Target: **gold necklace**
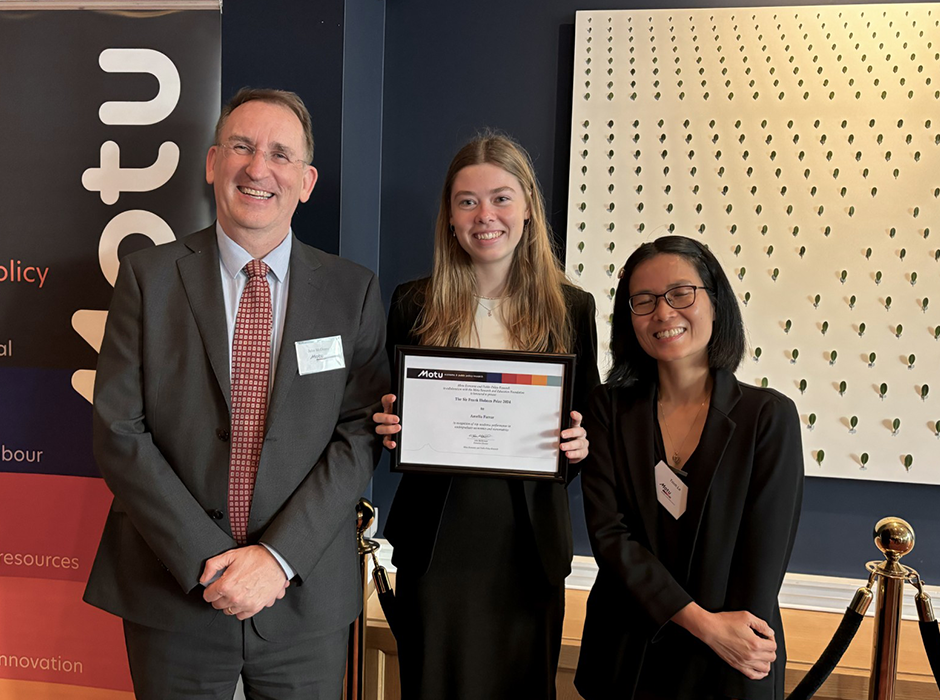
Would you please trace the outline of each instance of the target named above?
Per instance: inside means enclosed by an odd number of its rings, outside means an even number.
[[[494,312],[499,306],[502,300],[501,297],[494,298],[479,296],[477,296],[478,303],[483,309],[487,311],[487,316],[492,317]],[[483,303],[482,299],[486,299],[492,301],[498,302],[491,307],[490,307]]]
[[[674,447],[673,453],[671,459],[674,467],[678,469],[681,464],[681,459],[680,454],[684,445],[692,431],[703,408],[708,401],[709,396],[706,392],[706,397],[701,403],[685,436],[677,448],[675,448],[675,443],[671,436],[666,418],[665,413],[661,399],[657,400],[662,417],[663,426],[665,427],[667,436],[670,442]]]

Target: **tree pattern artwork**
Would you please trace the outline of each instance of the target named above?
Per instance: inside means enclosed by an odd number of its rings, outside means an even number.
[[[940,484],[940,405],[928,388],[940,373],[940,314],[929,298],[940,298],[940,234],[930,235],[940,217],[940,3],[578,12],[576,23],[566,262],[569,278],[594,294],[599,310],[599,353],[602,375],[609,367],[609,330],[618,272],[636,245],[674,232],[706,242],[722,263],[736,291],[748,331],[749,351],[737,374],[742,381],[779,390],[796,401],[803,424],[806,474],[818,476]]]

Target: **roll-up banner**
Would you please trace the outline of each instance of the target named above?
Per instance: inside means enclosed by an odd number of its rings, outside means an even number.
[[[205,157],[219,109],[221,20],[218,4],[189,3],[186,10],[142,10],[147,3],[128,3],[128,9],[90,10],[17,10],[23,3],[0,2],[0,134],[4,134],[0,185],[5,200],[0,221],[0,700],[132,699],[120,620],[83,603],[81,599],[111,498],[97,470],[91,450],[91,403],[94,371],[120,258],[130,251],[168,241],[204,227],[212,221],[211,193],[205,182]]]

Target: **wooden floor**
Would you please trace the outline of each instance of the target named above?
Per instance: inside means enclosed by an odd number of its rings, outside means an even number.
[[[823,651],[839,624],[842,615],[827,613],[784,609],[783,615],[788,651],[786,688],[788,693],[795,687]],[[370,600],[368,615],[365,696],[368,700],[400,700],[396,644],[374,594]],[[814,697],[819,700],[867,700],[873,620],[867,616],[838,667]],[[896,700],[940,700],[940,693],[931,673],[916,622],[902,621]],[[573,685],[574,672],[577,665],[587,592],[568,590],[566,600],[566,614],[557,682],[558,700],[576,700],[580,698]]]

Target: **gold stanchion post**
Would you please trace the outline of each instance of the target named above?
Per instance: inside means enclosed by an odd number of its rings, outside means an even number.
[[[898,657],[898,643],[901,615],[901,601],[904,583],[917,576],[916,572],[900,563],[900,559],[913,549],[915,539],[912,527],[904,520],[894,517],[881,519],[874,527],[874,542],[886,557],[884,562],[869,562],[866,567],[877,580],[877,586],[871,674],[868,700],[894,700]]]

